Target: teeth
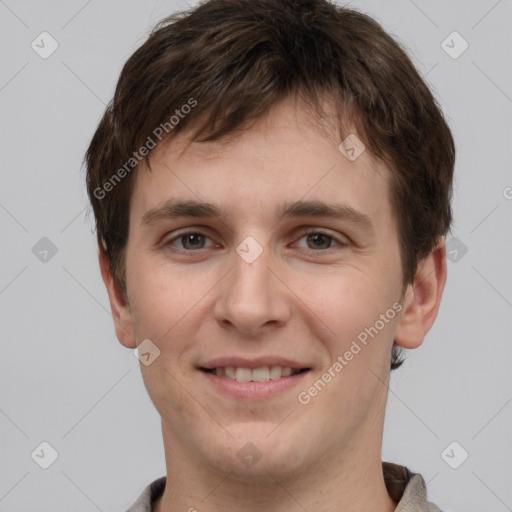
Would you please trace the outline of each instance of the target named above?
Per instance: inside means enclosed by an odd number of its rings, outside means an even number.
[[[282,369],[282,376],[290,376],[292,372],[292,369],[289,367],[287,367]]]
[[[265,382],[269,380],[276,380],[282,377],[287,377],[293,374],[299,373],[299,370],[294,370],[290,367],[286,367],[274,366],[270,367],[266,366],[253,369],[241,367],[235,367],[229,366],[224,368],[220,367],[213,370],[213,373],[218,376],[222,376],[224,375],[228,378],[242,382],[247,382],[251,381],[258,382]]]
[[[257,368],[252,370],[252,380],[258,382],[265,382],[269,380],[269,371],[268,367],[263,367],[261,368]]]
[[[270,374],[270,379],[275,380],[281,378],[282,374],[282,368],[278,366],[275,366],[271,367],[269,372]]]
[[[235,380],[243,382],[246,382],[251,381],[252,376],[252,372],[251,369],[245,368],[236,368],[235,373]]]

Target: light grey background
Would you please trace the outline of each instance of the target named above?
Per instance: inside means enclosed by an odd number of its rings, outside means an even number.
[[[87,205],[81,159],[107,102],[111,99],[122,64],[143,41],[156,20],[188,4],[176,1],[77,0],[57,1],[0,0],[1,67],[0,72],[0,227],[2,234],[0,261],[0,511],[78,512],[125,511],[150,481],[166,473],[159,418],[143,386],[138,360],[115,337],[107,296],[98,269],[92,217],[86,217]],[[430,499],[447,512],[499,512],[512,510],[512,371],[512,250],[512,175],[510,162],[512,98],[512,1],[359,0],[350,4],[374,17],[403,42],[438,99],[453,131],[457,147],[454,207],[455,219],[447,285],[438,319],[421,348],[408,352],[406,365],[392,376],[384,436],[383,459],[406,465],[425,476]],[[49,32],[60,46],[48,59],[42,59],[30,46],[43,30]],[[30,456],[44,440],[54,447],[59,457],[48,469],[42,469]],[[455,30],[470,44],[463,54],[453,59],[440,44]],[[31,249],[44,236],[56,245],[58,253],[41,262]],[[470,456],[458,469],[452,469],[440,454],[454,441],[460,444],[447,452],[452,465],[460,461],[464,448]],[[447,40],[453,51],[460,49],[461,39]]]

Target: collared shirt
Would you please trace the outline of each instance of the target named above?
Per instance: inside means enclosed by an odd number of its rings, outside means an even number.
[[[427,501],[426,485],[423,477],[419,474],[411,472],[407,467],[387,462],[383,462],[383,471],[386,487],[389,495],[397,505],[395,512],[442,512],[437,506]],[[166,476],[157,479],[147,486],[133,505],[129,508],[127,512],[153,512],[153,507],[155,503],[163,494],[166,483]]]

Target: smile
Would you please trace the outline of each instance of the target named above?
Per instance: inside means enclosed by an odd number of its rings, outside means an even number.
[[[308,368],[300,369],[294,369],[290,367],[272,366],[265,366],[254,368],[227,366],[225,367],[218,367],[211,369],[201,368],[202,370],[217,376],[226,376],[226,377],[239,382],[266,382],[270,380],[277,380],[283,377],[287,377],[301,373],[309,370]]]
[[[299,385],[304,386],[303,380],[310,372],[310,368],[294,369],[290,367],[272,366],[265,366],[253,368],[228,366],[218,366],[214,368],[198,367],[199,373],[205,377],[210,388],[214,391],[234,399],[256,401],[275,397]]]

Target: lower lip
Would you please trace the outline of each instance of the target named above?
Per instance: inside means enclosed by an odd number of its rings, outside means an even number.
[[[201,374],[205,376],[210,381],[211,385],[220,391],[238,399],[252,399],[256,400],[268,398],[290,389],[298,385],[310,371],[306,371],[301,373],[264,382],[256,382],[252,381],[246,382],[241,382],[225,376],[218,376],[211,373],[199,370]]]

